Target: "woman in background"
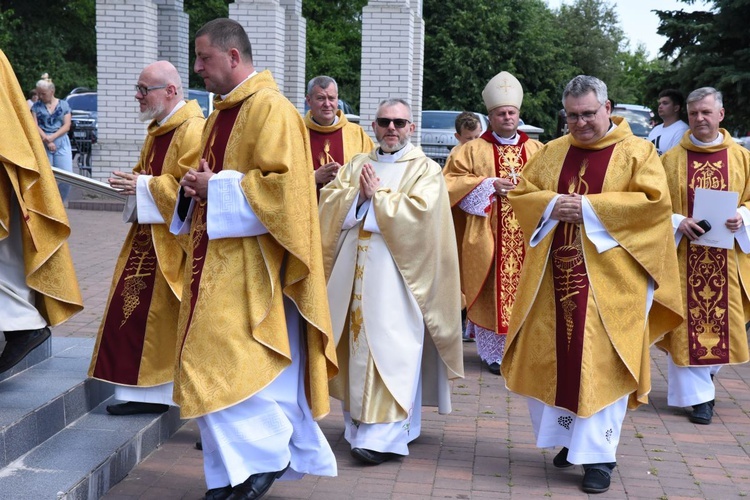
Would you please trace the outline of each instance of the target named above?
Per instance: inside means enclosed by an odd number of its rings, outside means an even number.
[[[51,79],[45,73],[36,85],[38,99],[31,108],[32,114],[36,122],[43,142],[45,146],[50,164],[54,167],[72,172],[72,149],[68,134],[71,124],[71,109],[66,100],[61,100],[55,97],[55,87]],[[70,188],[70,184],[57,182],[63,203],[67,200]]]

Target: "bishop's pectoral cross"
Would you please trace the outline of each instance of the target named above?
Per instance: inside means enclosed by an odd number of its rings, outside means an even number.
[[[518,178],[520,174],[514,170],[516,169],[512,166],[511,165],[511,170],[508,174],[508,175],[512,180],[513,184],[517,185],[518,183]]]

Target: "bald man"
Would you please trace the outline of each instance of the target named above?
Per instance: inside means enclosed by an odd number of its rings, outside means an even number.
[[[132,224],[116,265],[107,307],[99,331],[89,371],[91,377],[115,384],[115,398],[125,403],[107,406],[107,412],[116,415],[165,412],[172,404],[173,371],[177,338],[177,319],[183,282],[182,278],[185,260],[184,241],[168,232],[179,187],[178,182],[191,166],[197,165],[204,118],[197,101],[184,101],[181,79],[175,67],[167,61],[158,61],[143,68],[135,88],[135,98],[139,105],[139,120],[150,121],[139,161],[130,173],[115,171],[108,183],[129,196],[123,214],[124,221]]]

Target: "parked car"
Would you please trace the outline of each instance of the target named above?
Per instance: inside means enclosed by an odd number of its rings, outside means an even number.
[[[190,100],[196,100],[201,108],[206,119],[213,111],[214,109],[213,103],[214,93],[205,90],[199,89],[189,89],[187,99]]]
[[[86,88],[80,87],[72,90],[65,99],[68,103],[71,109],[72,115],[71,119],[72,123],[73,138],[81,138],[90,139],[96,143],[96,136],[98,112],[97,101],[97,91]]]
[[[449,111],[423,110],[422,114],[421,135],[421,146],[426,155],[443,166],[450,151],[458,142],[455,136],[455,119],[462,111]],[[541,128],[526,124],[520,119],[518,130],[522,131],[534,139],[538,139],[539,135],[545,131]],[[483,133],[489,126],[489,119],[485,114],[474,112],[480,122]]]
[[[421,146],[426,156],[432,159],[443,167],[447,158],[451,150],[458,142],[455,136],[455,119],[462,112],[460,111],[422,110],[421,133]],[[483,133],[489,126],[489,120],[484,114],[474,112],[479,120]]]
[[[654,114],[651,109],[645,106],[630,104],[618,104],[613,107],[611,115],[620,116],[626,119],[634,135],[644,138],[647,138],[653,126],[653,122]]]
[[[77,158],[77,164],[81,173],[91,175],[91,157],[92,145],[97,142],[98,110],[96,91],[85,87],[79,87],[72,90],[65,99],[71,108],[71,128],[69,132],[73,156]]]

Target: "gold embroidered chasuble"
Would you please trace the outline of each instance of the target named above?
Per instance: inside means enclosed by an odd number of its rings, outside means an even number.
[[[374,144],[363,128],[356,124],[349,122],[342,110],[337,110],[338,123],[327,126],[321,125],[315,122],[310,111],[305,114],[304,121],[311,138],[311,148],[314,170],[335,160],[342,165],[349,162],[356,154],[372,152]],[[340,135],[335,133],[341,131]]]
[[[633,135],[626,121],[613,116],[616,128],[592,146],[579,145],[570,134],[550,142],[539,151],[526,166],[520,184],[509,196],[528,244],[549,203],[558,192],[561,170],[567,156],[575,149],[585,158],[585,150],[596,152],[612,146],[600,193],[585,196],[608,233],[619,245],[599,254],[587,235],[585,227],[579,226],[580,249],[589,289],[586,300],[580,354],[577,365],[580,372],[576,414],[585,418],[592,415],[626,395],[630,395],[630,407],[646,403],[650,387],[650,345],[682,321],[677,263],[670,217],[671,210],[665,174],[653,145]],[[536,399],[550,406],[556,406],[558,386],[558,338],[557,310],[551,250],[556,231],[552,230],[535,247],[528,247],[511,319],[505,354],[501,367],[508,388],[514,392]],[[646,317],[648,279],[653,280],[655,291],[650,312]],[[594,169],[598,166],[590,163],[587,168]]]
[[[0,164],[0,240],[9,237],[11,209],[11,192],[15,193],[22,219],[20,227],[25,227],[22,236],[26,285],[36,292],[36,308],[50,326],[58,325],[83,309],[83,304],[67,242],[70,232],[69,222],[44,147],[20,86],[5,54],[0,49],[0,116]]]
[[[343,401],[349,411],[352,400],[363,402],[351,418],[368,423],[394,422],[406,419],[411,408],[420,360],[415,356],[422,348],[423,404],[439,405],[441,385],[445,386],[447,379],[463,377],[463,360],[460,329],[460,302],[457,257],[447,195],[439,166],[427,158],[419,148],[414,148],[394,163],[384,167],[404,169],[396,188],[380,187],[373,197],[370,216],[375,216],[381,233],[369,233],[359,224],[350,229],[342,231],[344,221],[359,192],[359,178],[363,164],[378,160],[375,151],[368,155],[359,155],[341,169],[335,180],[321,190],[320,211],[326,274],[329,278],[328,291],[341,372],[331,383],[331,396]],[[350,358],[350,341],[355,352],[363,342],[370,351],[366,360]],[[350,384],[351,379],[359,381],[356,388]],[[449,411],[447,403],[440,411]]]
[[[528,160],[542,147],[542,143],[528,138],[523,132],[518,132],[521,137],[518,145],[500,145],[489,130],[478,139],[468,142],[450,156],[443,171],[449,192],[459,251],[462,290],[466,298],[467,318],[480,327],[501,334],[507,334],[511,310],[520,276],[523,259],[523,235],[508,198],[497,197],[486,217],[466,213],[457,205],[485,179],[494,177],[519,178]]]
[[[315,418],[321,418],[329,412],[328,380],[338,373],[323,272],[316,196],[307,131],[299,113],[279,91],[269,71],[263,71],[244,82],[224,99],[215,98],[215,112],[208,118],[202,139],[202,148],[210,147],[207,141],[215,137],[214,126],[220,113],[241,106],[231,130],[221,132],[229,135],[220,170],[236,170],[244,174],[240,185],[250,206],[269,233],[260,236],[208,240],[204,255],[193,255],[205,229],[205,221],[196,218],[201,210],[196,210],[192,221],[187,270],[179,321],[179,354],[176,365],[174,399],[180,406],[182,418],[192,418],[229,407],[250,397],[273,381],[291,361],[283,301],[284,295],[294,302],[302,317],[302,345],[305,350],[305,384],[308,403]],[[195,269],[199,269],[199,276],[191,286]],[[198,296],[191,296],[193,286]]]
[[[178,181],[190,167],[197,164],[200,153],[200,145],[204,122],[202,111],[196,101],[189,101],[161,125],[152,120],[137,164],[132,172],[155,176],[149,182],[149,189],[165,224],[147,224],[133,223],[119,255],[103,320],[99,330],[89,370],[89,376],[117,384],[147,387],[172,382],[177,344],[177,322],[184,277],[186,236],[172,236],[169,229],[179,189]]]
[[[750,284],[750,255],[744,253],[735,241],[735,247],[729,250],[691,244],[683,235],[677,249],[681,283],[680,295],[687,314],[685,322],[667,334],[657,345],[668,352],[677,366],[698,366],[745,363],[749,360],[748,345],[745,325],[750,319],[750,296],[747,289]],[[739,206],[750,208],[750,152],[737,144],[726,130],[720,129],[724,141],[715,146],[701,147],[692,143],[689,132],[684,135],[679,145],[666,153],[662,158],[669,185],[673,213],[692,217],[695,188],[714,189],[739,192]]]

